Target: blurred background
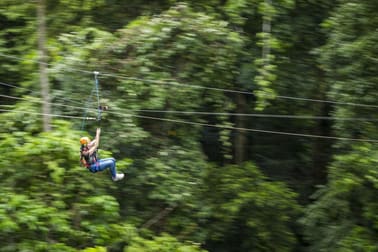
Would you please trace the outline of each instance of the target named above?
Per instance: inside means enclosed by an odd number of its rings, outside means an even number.
[[[33,1],[1,0],[0,8],[0,251],[120,251],[131,252],[154,251],[182,252],[307,251],[378,251],[378,130],[377,125],[378,91],[378,0],[210,0],[206,1],[144,0],[39,0]],[[126,173],[124,181],[112,182],[108,171],[92,174],[79,164],[80,136],[94,137],[97,127],[101,127],[100,158],[116,157],[118,171]],[[108,106],[99,119],[98,105]]]

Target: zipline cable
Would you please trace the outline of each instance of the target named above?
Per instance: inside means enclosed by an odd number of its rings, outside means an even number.
[[[99,72],[95,71],[94,73],[93,71],[95,82],[95,84],[87,101],[85,105],[84,112],[84,118],[86,117],[87,112],[89,109],[90,102],[94,93],[96,94],[97,100],[97,119],[99,127],[100,127],[101,115],[102,110],[100,106],[99,86],[98,80],[97,75],[98,77]],[[84,119],[83,119],[81,127],[82,132],[84,129],[86,120]]]
[[[378,140],[374,139],[347,138],[343,137],[337,137],[320,135],[306,134],[287,132],[266,130],[245,128],[237,127],[222,125],[216,125],[204,123],[194,122],[164,118],[139,115],[131,114],[121,114],[122,116],[126,116],[146,119],[164,121],[168,122],[185,124],[190,125],[201,126],[224,129],[241,131],[262,133],[271,134],[291,136],[312,138],[347,141],[367,142],[374,143],[378,143]],[[75,116],[71,116],[52,114],[48,114],[25,111],[14,110],[0,109],[1,112],[12,112],[28,114],[32,114],[48,116],[55,117],[69,118],[76,119],[83,119],[84,117]],[[96,120],[95,118],[91,118],[91,120]],[[85,118],[88,120],[90,118]]]
[[[286,115],[268,114],[246,113],[211,112],[201,111],[185,111],[163,110],[154,110],[139,109],[135,110],[129,110],[134,112],[157,113],[179,114],[190,115],[211,115],[230,116],[253,117],[269,118],[292,119],[301,119],[324,120],[330,120],[351,121],[378,121],[378,119],[374,118],[358,118],[336,117],[318,116],[296,115]]]
[[[210,115],[233,116],[250,117],[267,118],[290,119],[296,119],[319,120],[324,120],[347,121],[378,121],[378,118],[359,118],[337,117],[314,116],[300,115],[281,115],[273,114],[239,113],[216,112],[196,111],[185,111],[163,110],[156,110],[134,109],[114,109],[115,111],[119,111],[127,113],[135,112],[152,113],[182,114],[185,115]],[[44,103],[57,106],[85,110],[84,116],[82,117],[86,118],[87,112],[90,111],[99,111],[85,107],[73,106],[69,105],[51,102],[47,102],[39,100],[35,100],[31,99],[0,94],[0,97],[3,97],[11,99],[22,100],[30,101],[30,102],[43,104]],[[111,111],[107,111],[107,113],[112,114],[121,114]],[[81,127],[82,130],[85,127]]]
[[[223,92],[228,93],[235,93],[249,95],[254,95],[252,92],[246,91],[237,90],[211,87],[189,84],[179,83],[174,80],[170,80],[162,81],[157,80],[145,79],[133,77],[128,77],[120,75],[110,74],[101,74],[107,77],[112,77],[121,79],[138,81],[142,82],[146,82],[163,85],[170,85],[183,87],[187,87],[195,89],[203,89]],[[302,101],[318,103],[325,103],[339,105],[344,105],[360,107],[373,108],[378,108],[378,105],[373,105],[356,103],[348,102],[341,102],[328,100],[316,99],[297,97],[280,95],[276,95],[275,98],[285,99],[290,100]],[[272,96],[269,94],[261,94],[267,96]],[[262,89],[258,91],[263,92]]]
[[[83,117],[86,118],[88,110],[89,110],[90,101],[91,101],[95,88],[93,88],[90,95],[87,100],[85,104],[83,110],[84,108],[84,113]],[[82,121],[81,127],[81,131],[83,131],[85,127],[85,123],[86,121],[84,118]]]
[[[11,99],[20,100],[31,101],[29,102],[36,103],[45,104],[54,105],[62,107],[64,107],[76,109],[83,109],[85,108],[63,104],[56,103],[52,102],[48,102],[39,100],[34,100],[29,98],[19,97],[12,96],[0,94],[0,97],[3,97]],[[39,98],[37,97],[32,97],[35,98]]]
[[[99,72],[95,71],[94,73],[95,81],[95,85],[97,97],[97,102],[98,116],[98,120],[100,126],[101,118],[101,114],[102,110],[100,104],[99,88],[98,77]]]
[[[378,143],[378,140],[372,139],[368,139],[348,138],[340,137],[326,136],[320,135],[306,134],[296,133],[277,131],[264,130],[256,129],[245,128],[229,126],[221,125],[215,125],[204,123],[193,122],[171,119],[163,118],[146,116],[136,115],[129,115],[135,117],[154,120],[158,120],[171,122],[178,123],[193,125],[204,126],[215,128],[227,129],[231,130],[246,131],[262,133],[273,134],[291,136],[304,137],[313,138],[326,139],[339,140],[346,141],[350,141],[369,142]]]
[[[127,80],[131,80],[150,83],[154,84],[165,85],[171,85],[196,89],[203,89],[223,92],[228,93],[236,93],[250,95],[255,95],[251,92],[239,90],[227,89],[196,85],[180,83],[174,80],[159,81],[159,80],[144,79],[140,78],[127,76],[108,73],[103,73],[102,76],[106,77],[110,77],[122,79]],[[311,102],[318,103],[323,103],[339,105],[344,105],[361,107],[372,108],[378,108],[378,105],[363,104],[359,103],[347,102],[341,102],[329,100],[317,99],[306,98],[290,96],[280,95],[276,95],[275,98],[285,99],[290,100]],[[79,72],[87,74],[92,74],[93,72],[85,70],[74,68],[67,67],[67,69],[75,72]],[[0,56],[8,58],[12,58],[20,61],[25,59],[11,55],[0,53]],[[41,63],[37,60],[33,60],[29,59],[27,60],[36,63]],[[53,66],[52,64],[46,63],[46,65]],[[262,90],[259,90],[261,95]],[[65,71],[64,69],[59,71]],[[269,96],[271,94],[265,94]]]
[[[96,118],[90,117],[85,118],[80,116],[61,115],[55,114],[51,114],[41,113],[30,111],[12,110],[4,109],[0,109],[0,112],[14,112],[24,114],[38,115],[62,118],[77,119],[95,120],[96,120]]]

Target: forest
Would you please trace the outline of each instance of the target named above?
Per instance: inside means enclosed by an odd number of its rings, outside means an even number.
[[[204,1],[144,0],[0,0],[0,251],[125,252],[286,252],[378,252],[378,120],[376,112],[378,108],[378,0],[210,0]],[[123,180],[113,182],[108,169],[94,174],[80,164],[80,137],[94,138],[98,127],[102,129],[98,153],[100,159],[115,157],[117,171],[126,174]]]

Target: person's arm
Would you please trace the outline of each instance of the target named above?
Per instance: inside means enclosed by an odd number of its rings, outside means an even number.
[[[89,155],[92,155],[97,149],[99,145],[100,140],[100,136],[101,130],[100,128],[97,128],[96,132],[96,136],[93,142],[94,142],[94,145],[90,147],[89,152],[88,150]]]

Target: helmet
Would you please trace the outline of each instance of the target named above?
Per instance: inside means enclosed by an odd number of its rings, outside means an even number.
[[[82,137],[81,139],[80,137],[80,142],[82,145],[86,145],[89,144],[90,140],[88,137]]]

